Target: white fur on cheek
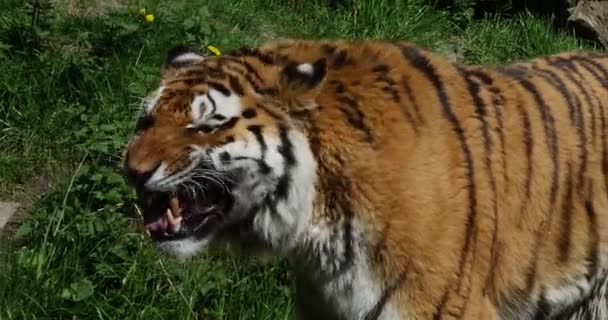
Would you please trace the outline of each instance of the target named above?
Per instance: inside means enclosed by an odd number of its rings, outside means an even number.
[[[308,226],[315,194],[316,162],[304,134],[293,129],[289,129],[286,136],[288,141],[282,141],[286,137],[281,138],[268,127],[262,127],[261,132],[265,147],[263,149],[258,137],[252,132],[244,138],[217,148],[212,151],[210,155],[215,167],[224,170],[239,168],[245,169],[246,175],[244,179],[233,191],[237,200],[243,207],[248,208],[263,201],[269,192],[275,192],[280,181],[288,180],[288,191],[269,195],[273,205],[264,204],[256,215],[253,228],[270,246],[280,251],[288,250],[298,243],[303,232]],[[292,155],[296,161],[292,164],[288,163],[286,157],[282,154],[285,144],[290,144]],[[231,161],[222,161],[220,154],[229,153]],[[269,172],[261,172],[260,167],[261,161],[269,168]]]
[[[301,133],[291,129],[288,134],[288,138],[293,147],[292,151],[296,162],[292,167],[287,167],[284,157],[278,154],[278,147],[282,142],[277,138],[266,139],[268,145],[266,157],[266,162],[272,170],[278,173],[275,177],[279,177],[285,174],[289,175],[289,188],[286,199],[277,199],[274,208],[267,208],[259,213],[254,220],[254,229],[273,247],[279,251],[287,251],[297,245],[302,239],[303,232],[309,227],[309,222],[312,211],[312,206],[315,194],[316,162],[310,150],[306,137]]]
[[[206,93],[208,94],[196,96],[191,105],[191,111],[193,123],[189,126],[195,126],[203,124],[214,125],[214,122],[221,122],[226,120],[217,120],[210,118],[214,115],[220,115],[227,119],[239,116],[243,108],[240,98],[235,94],[231,94],[227,96],[217,90],[213,89]]]
[[[205,96],[199,95],[194,98],[192,103],[191,104],[191,116],[192,120],[194,123],[198,122],[203,114],[204,110],[203,110],[206,98]]]
[[[219,114],[227,118],[238,116],[241,112],[243,110],[240,98],[235,94],[231,94],[227,96],[220,92],[216,90],[210,90],[208,94],[210,98],[214,100],[217,106],[214,114]]]

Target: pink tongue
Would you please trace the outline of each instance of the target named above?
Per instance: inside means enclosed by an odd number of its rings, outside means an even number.
[[[160,217],[160,218],[153,222],[149,223],[146,225],[146,229],[152,232],[162,232],[167,230],[169,224],[166,215],[164,215]]]

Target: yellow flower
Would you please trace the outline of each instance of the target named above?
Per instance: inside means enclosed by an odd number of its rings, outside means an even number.
[[[141,15],[145,15],[146,13],[146,9],[145,8],[141,8],[139,11],[140,16]]]
[[[146,21],[150,22],[150,23],[154,22],[155,17],[154,16],[153,14],[146,14],[145,17]]]
[[[221,55],[221,51],[216,47],[212,45],[208,45],[208,47],[207,48],[217,56],[220,56]]]

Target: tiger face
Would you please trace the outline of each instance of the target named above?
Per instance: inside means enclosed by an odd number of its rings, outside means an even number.
[[[248,54],[217,57],[206,57],[194,50],[177,48],[170,51],[163,69],[160,86],[153,95],[145,99],[145,107],[137,122],[136,133],[128,145],[124,163],[126,174],[136,190],[143,213],[145,226],[156,243],[163,249],[178,256],[187,257],[198,253],[213,239],[228,237],[247,241],[262,240],[267,245],[280,244],[283,249],[298,236],[312,207],[315,173],[314,160],[304,134],[295,123],[289,121],[288,112],[295,106],[310,107],[315,88],[321,84],[325,70],[324,59],[313,63],[297,63],[269,55],[265,59],[274,59],[275,63],[262,66],[259,57],[248,59]],[[246,240],[247,235],[254,235]]]

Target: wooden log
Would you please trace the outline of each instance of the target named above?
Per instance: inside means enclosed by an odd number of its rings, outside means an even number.
[[[569,16],[568,20],[592,31],[604,48],[608,49],[608,1],[572,0],[568,0],[572,3],[577,2],[573,7],[569,9]]]

